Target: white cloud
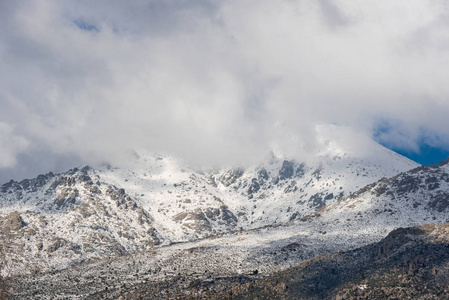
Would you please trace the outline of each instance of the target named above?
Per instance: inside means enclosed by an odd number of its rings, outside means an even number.
[[[88,1],[66,2],[47,0],[35,2],[2,2],[0,9],[0,120],[14,126],[14,134],[30,141],[29,154],[35,149],[51,152],[54,156],[75,155],[90,163],[100,160],[119,160],[124,149],[141,147],[160,152],[169,152],[206,165],[225,162],[233,164],[256,161],[273,148],[300,156],[316,151],[315,125],[325,123],[341,124],[370,135],[379,122],[389,120],[402,126],[383,138],[413,150],[425,129],[435,135],[440,146],[448,146],[449,87],[446,83],[449,73],[449,44],[448,9],[445,1],[365,1],[358,3],[346,0],[259,1],[139,1],[124,4],[120,1]],[[80,21],[87,26],[94,26],[98,31],[79,27]],[[16,149],[9,154],[13,157],[25,149]]]

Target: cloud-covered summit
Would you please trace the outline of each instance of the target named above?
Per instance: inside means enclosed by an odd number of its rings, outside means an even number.
[[[345,0],[257,1],[132,1],[78,1],[74,2],[43,0],[39,1],[1,1],[0,9],[0,179],[28,177],[73,163],[120,162],[123,152],[130,148],[145,148],[155,152],[167,152],[201,164],[238,163],[256,161],[274,149],[306,156],[317,149],[316,125],[329,123],[344,125],[368,136],[375,134],[380,141],[397,148],[415,150],[422,141],[448,149],[449,78],[449,10],[445,1],[364,1],[360,3]],[[378,130],[387,125],[389,130]]]

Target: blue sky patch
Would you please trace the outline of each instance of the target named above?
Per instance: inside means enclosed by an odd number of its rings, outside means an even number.
[[[99,32],[99,30],[95,25],[91,24],[88,23],[82,20],[81,20],[78,19],[74,21],[74,25],[75,23],[79,29],[87,31],[92,31]]]
[[[391,149],[394,151],[414,161],[424,165],[429,165],[432,163],[435,165],[437,165],[439,161],[445,161],[449,156],[449,151],[437,147],[433,147],[426,144],[420,144],[420,148],[418,153],[403,151],[405,150],[399,150]]]
[[[445,161],[449,156],[449,151],[438,144],[443,144],[436,134],[423,129],[419,130],[421,131],[420,137],[416,142],[418,146],[418,149],[409,149],[404,145],[400,145],[399,143],[393,144],[384,138],[395,131],[397,138],[412,139],[404,132],[397,128],[402,124],[384,120],[378,124],[374,131],[373,138],[378,142],[384,146],[418,163],[425,165],[429,165],[432,163],[437,165],[439,161]]]

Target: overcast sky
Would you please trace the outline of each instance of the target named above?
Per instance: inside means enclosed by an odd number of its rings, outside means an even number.
[[[397,150],[416,154],[423,145],[435,147],[444,151],[449,149],[449,6],[446,0],[372,0],[360,1],[338,0],[170,1],[110,1],[77,1],[43,0],[39,1],[0,1],[0,181],[30,177],[49,171],[60,171],[84,163],[94,164],[103,161],[119,164],[128,149],[142,148],[161,153],[170,153],[201,164],[236,164],[261,159],[271,149],[305,155],[316,150],[315,125],[329,123],[345,126]]]

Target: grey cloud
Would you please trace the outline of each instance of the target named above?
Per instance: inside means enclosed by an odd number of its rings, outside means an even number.
[[[11,126],[6,123],[0,122],[0,149],[3,149],[0,153],[0,168],[6,168],[14,166],[16,163],[16,157],[17,153],[20,153],[24,151],[28,145],[28,141],[24,138],[20,136],[15,135]]]
[[[344,14],[334,2],[333,0],[318,0],[318,2],[321,8],[325,20],[329,25],[332,28],[343,26],[350,24],[350,21],[348,17],[344,15]]]
[[[424,131],[435,136],[434,143],[446,148],[449,107],[448,96],[449,54],[442,48],[448,28],[441,18],[447,11],[442,1],[366,1],[361,5],[348,0],[298,1],[132,1],[85,1],[69,2],[48,0],[37,2],[2,1],[0,12],[0,121],[9,130],[2,145],[11,154],[6,167],[0,171],[0,180],[5,181],[10,177],[25,177],[34,172],[59,171],[68,166],[60,161],[74,163],[124,162],[123,153],[134,147],[174,154],[194,163],[203,165],[252,163],[259,160],[275,148],[280,153],[305,157],[317,150],[316,125],[330,123],[350,127],[370,137],[383,119],[395,120],[401,126],[383,134],[381,139],[414,150]],[[16,138],[25,140],[28,145],[10,142]],[[87,30],[79,22],[99,30]],[[419,43],[426,51],[415,51]]]

